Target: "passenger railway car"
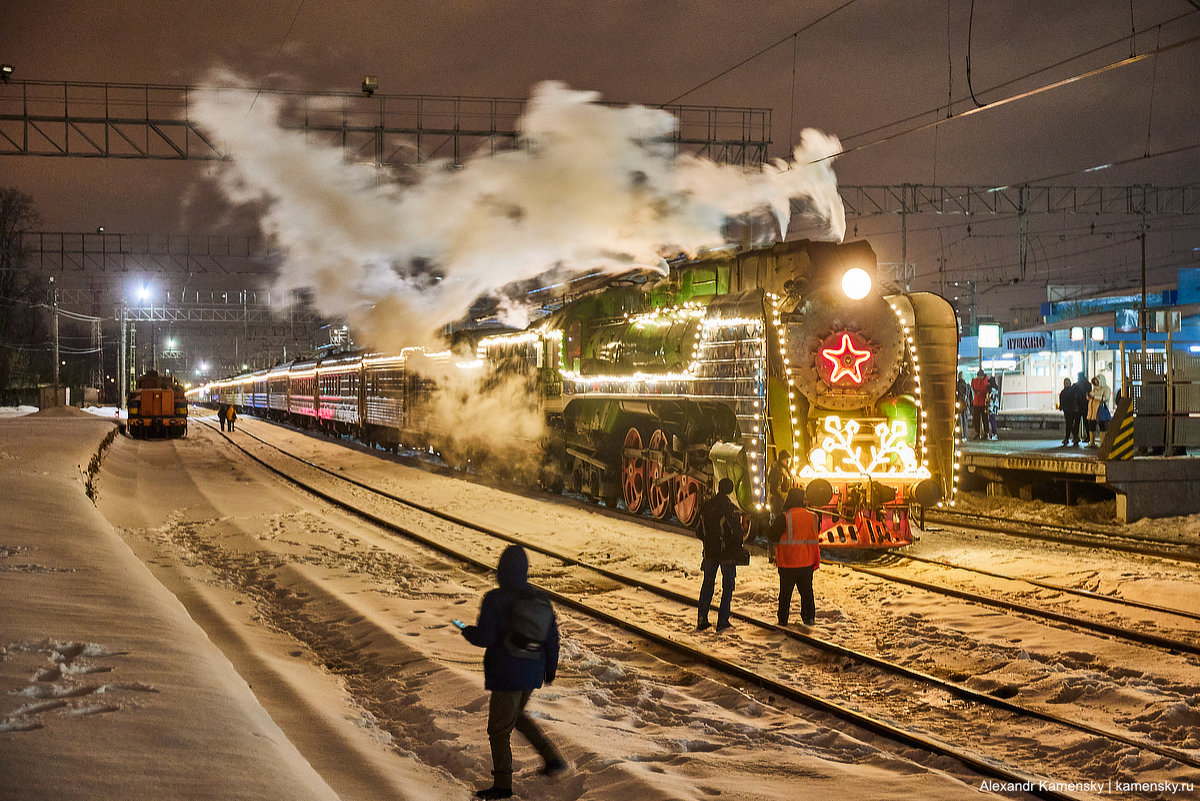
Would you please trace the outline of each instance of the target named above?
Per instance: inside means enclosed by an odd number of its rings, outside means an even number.
[[[570,490],[634,513],[693,524],[700,504],[722,476],[733,479],[740,509],[760,523],[769,514],[766,472],[781,451],[793,454],[792,472],[819,514],[822,546],[881,548],[911,544],[910,513],[953,495],[955,477],[955,375],[958,324],[950,304],[932,293],[890,292],[877,281],[875,255],[866,241],[840,244],[797,241],[762,250],[726,251],[671,265],[669,276],[633,273],[570,301],[525,330],[473,336],[474,353],[429,353],[412,347],[397,354],[360,354],[297,362],[207,385],[198,391],[202,399],[361,437],[374,444],[442,447],[457,436],[431,412],[437,386],[431,361],[498,376],[525,376],[547,425],[539,449],[541,483],[549,488]]]
[[[131,437],[138,438],[167,437],[172,438],[186,436],[188,418],[187,401],[183,387],[172,376],[161,376],[152,369],[137,380],[136,387],[129,395],[127,402],[128,419],[126,429]]]

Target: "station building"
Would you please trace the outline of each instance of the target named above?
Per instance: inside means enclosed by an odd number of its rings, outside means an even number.
[[[987,374],[996,376],[1001,388],[1001,412],[1056,412],[1059,392],[1066,377],[1075,380],[1081,371],[1090,378],[1102,374],[1113,392],[1139,382],[1137,366],[1142,345],[1142,333],[1138,323],[1141,293],[1126,290],[1044,302],[1039,310],[1043,323],[1018,330],[1000,332],[999,347],[981,347],[978,334],[961,337],[959,352],[959,371],[969,378],[981,367]],[[1147,317],[1146,352],[1152,358],[1156,353],[1166,366],[1165,354],[1171,350],[1176,374],[1200,360],[1200,268],[1180,269],[1176,286],[1159,286],[1146,290]]]

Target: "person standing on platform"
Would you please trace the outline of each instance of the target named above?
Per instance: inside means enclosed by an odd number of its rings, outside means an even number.
[[[235,422],[237,418],[237,413],[235,408],[230,404],[227,408],[226,417],[229,431],[233,433],[235,426]]]
[[[1063,378],[1063,388],[1059,394],[1059,398],[1058,407],[1064,416],[1064,436],[1062,441],[1062,445],[1068,445],[1071,437],[1072,415],[1071,409],[1073,404],[1072,389],[1072,381],[1068,378]]]
[[[733,480],[723,477],[718,484],[717,493],[702,505],[697,526],[697,534],[703,542],[702,570],[703,578],[698,604],[697,630],[704,630],[710,626],[709,613],[714,592],[716,575],[719,569],[722,576],[722,595],[718,611],[716,631],[721,632],[730,627],[730,610],[736,575],[736,559],[744,538],[739,513],[730,495],[734,490]]]
[[[784,505],[784,511],[771,522],[768,531],[768,539],[776,543],[776,563],[779,576],[779,596],[777,614],[778,625],[788,626],[793,591],[799,588],[801,604],[801,616],[804,624],[810,626],[815,623],[815,602],[812,584],[814,571],[820,567],[820,555],[817,520],[815,514],[804,508],[805,496],[803,488],[794,486],[789,492]]]
[[[972,402],[971,389],[963,373],[959,373],[956,388],[956,403],[958,411],[958,421],[960,436],[964,441],[969,436]]]
[[[981,366],[971,384],[974,439],[981,440],[986,438],[986,424],[988,389],[988,379]]]
[[[221,404],[218,408],[217,413],[222,432],[227,429],[227,416],[229,407],[225,404]]]
[[[1099,447],[1100,443],[1097,434],[1102,434],[1106,432],[1108,422],[1111,418],[1111,413],[1108,407],[1109,391],[1105,378],[1101,375],[1093,378],[1091,382],[1091,389],[1087,396],[1088,403],[1086,416],[1087,424],[1087,444],[1092,447]]]
[[[1082,423],[1087,411],[1088,395],[1090,386],[1085,374],[1081,372],[1078,376],[1077,381],[1071,385],[1068,393],[1071,415],[1067,421],[1067,435],[1063,444],[1067,444],[1067,439],[1071,439],[1071,444],[1077,447],[1080,443]]]
[[[767,484],[769,507],[771,512],[772,520],[783,512],[786,497],[794,484],[794,480],[790,472],[790,453],[786,451],[780,451],[778,457],[768,470],[767,475]],[[768,555],[770,563],[775,563],[775,547],[773,542],[768,539]]]
[[[991,440],[998,440],[998,414],[1000,407],[1000,390],[995,376],[990,376],[988,380],[988,388],[987,409],[989,436]]]

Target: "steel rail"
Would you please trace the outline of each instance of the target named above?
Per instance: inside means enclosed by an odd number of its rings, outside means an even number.
[[[926,516],[928,521],[970,529],[1002,534],[1007,536],[1099,548],[1191,563],[1200,564],[1200,545],[1157,539],[1132,538],[1118,534],[1109,535],[1094,531],[1057,526],[1051,526],[1030,522],[939,510],[928,512]],[[1143,542],[1161,546],[1164,550],[1142,547],[1132,542]],[[1014,525],[1027,527],[1028,530],[1017,532],[1012,531]],[[994,524],[973,522],[971,518],[978,520],[996,520]],[[1066,533],[1059,535],[1046,532],[1056,529]],[[1112,537],[1122,537],[1126,542],[1114,542]],[[1183,553],[1166,549],[1184,549]]]
[[[1163,649],[1200,655],[1200,644],[1192,643],[1143,632],[1134,631],[1099,622],[1029,606],[1015,602],[992,598],[967,591],[932,584],[892,574],[886,571],[838,562],[840,566],[858,572],[903,584],[937,594],[941,594],[984,605],[1046,619],[1105,634],[1112,637]]]
[[[976,512],[968,512],[958,509],[942,509],[930,510],[931,515],[983,520],[998,524],[1014,524],[1030,526],[1049,531],[1058,531],[1068,535],[1088,535],[1104,538],[1114,537],[1134,542],[1175,547],[1200,547],[1200,543],[1190,543],[1162,537],[1138,536],[1096,528],[1021,520]]]
[[[1116,597],[1093,591],[1059,585],[1032,578],[1001,574],[979,568],[951,563],[907,553],[897,553],[897,557],[915,562],[971,572],[990,577],[1025,583],[1042,588],[1108,603],[1196,620],[1200,620],[1200,613],[1160,606],[1144,602]]]
[[[761,675],[748,668],[699,648],[683,644],[651,630],[540,585],[529,582],[563,605],[581,612],[686,656],[729,675],[745,680],[795,702],[829,714],[902,744],[954,759],[977,773],[1028,787],[1030,795],[1050,801],[1081,801],[1077,798],[1047,787],[1052,781],[1005,767],[987,758],[970,754],[934,739],[904,729],[880,719]],[[220,432],[225,440],[263,468],[331,505],[387,531],[393,532],[442,554],[479,568],[485,572],[494,572],[493,566],[430,537],[418,533],[358,507],[286,473],[232,440],[225,432]],[[314,469],[338,478],[354,486],[388,496],[357,481],[339,476],[327,469],[291,454],[243,430],[251,438]],[[468,528],[511,542],[512,538],[474,524],[465,524]],[[419,505],[400,499],[400,503],[425,512]],[[432,513],[437,517],[449,521],[454,516]],[[523,547],[542,553],[537,547],[521,543]],[[205,426],[217,433],[215,426],[205,421]]]
[[[764,629],[774,631],[830,654],[851,659],[910,679],[933,685],[961,699],[1072,729],[1091,736],[1116,741],[1151,752],[1200,769],[1200,761],[1179,750],[1030,708],[888,660],[814,637],[797,630],[777,625],[745,613],[733,612],[733,617]],[[576,558],[525,541],[513,536],[388,492],[344,475],[291,453],[251,433],[242,431],[249,437],[289,458],[343,482],[450,523],[514,544],[572,566],[578,566],[622,584],[644,590],[663,598],[694,607],[696,602],[690,597],[629,576],[591,565]],[[292,482],[302,486],[300,481],[268,465],[247,452],[250,457]]]

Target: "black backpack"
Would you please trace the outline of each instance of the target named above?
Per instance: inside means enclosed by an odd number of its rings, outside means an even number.
[[[536,659],[543,655],[544,644],[548,637],[555,618],[553,608],[546,594],[533,588],[529,588],[518,592],[511,608],[508,627],[503,641],[506,651],[514,657]]]

